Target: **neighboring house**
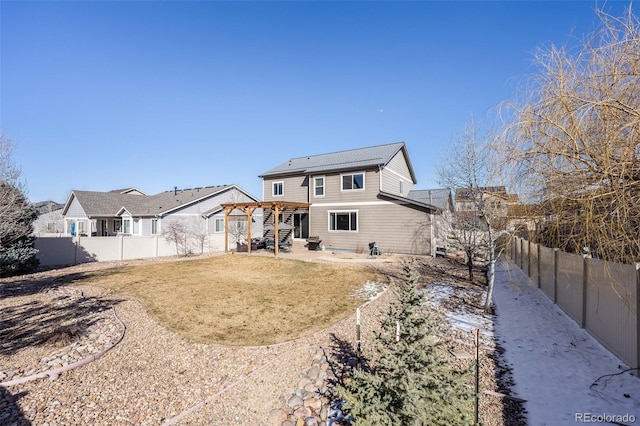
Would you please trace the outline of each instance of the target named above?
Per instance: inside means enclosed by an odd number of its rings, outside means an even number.
[[[34,205],[38,213],[38,217],[33,224],[33,231],[36,236],[45,236],[58,235],[64,232],[64,220],[62,216],[62,210],[64,205],[49,200],[35,203]]]
[[[478,202],[481,200],[486,212],[491,215],[491,219],[495,229],[505,229],[507,225],[508,215],[508,206],[518,204],[518,194],[509,194],[504,186],[479,187],[477,192],[469,188],[457,188],[455,196],[455,201],[456,211],[464,215],[466,213],[473,213],[480,214],[478,211]]]
[[[440,214],[434,216],[434,231],[435,244],[437,248],[447,249],[449,243],[448,238],[452,233],[455,216],[455,205],[452,192],[448,187],[443,189],[412,190],[408,193],[407,197],[425,204],[432,205],[440,210]]]
[[[442,214],[442,210],[424,198],[410,196],[417,181],[405,144],[400,142],[390,144],[316,155],[293,158],[259,175],[263,180],[263,201],[279,201],[309,203],[309,207],[286,210],[279,219],[291,227],[289,234],[282,232],[284,238],[305,239],[312,236],[322,239],[321,245],[329,249],[341,249],[368,252],[370,243],[374,242],[386,253],[435,254],[435,243],[434,216]],[[272,212],[265,208],[264,215],[265,226],[273,223]]]
[[[548,218],[541,204],[514,204],[508,206],[508,219],[507,230],[522,233],[520,236],[529,239],[531,238],[531,234],[534,234],[542,229]]]
[[[119,235],[136,236],[147,236],[162,235],[163,231],[168,229],[172,222],[181,222],[188,232],[195,236],[215,235],[224,241],[225,219],[224,209],[219,204],[236,201],[253,202],[258,200],[245,191],[235,185],[223,185],[167,191],[152,195],[148,195],[134,188],[105,192],[85,191],[75,190],[71,192],[62,212],[64,219],[64,233],[73,236],[77,235],[91,237],[110,237]],[[241,212],[235,212],[229,220],[246,221],[246,216]],[[258,217],[262,212],[255,212]]]

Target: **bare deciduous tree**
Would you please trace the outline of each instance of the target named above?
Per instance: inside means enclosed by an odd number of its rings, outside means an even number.
[[[521,99],[508,105],[513,118],[506,128],[504,142],[520,172],[535,190],[537,200],[548,220],[540,242],[575,253],[587,248],[608,260],[627,262],[640,261],[640,122],[640,24],[630,7],[624,16],[617,18],[599,11],[600,25],[594,33],[583,41],[574,54],[566,48],[552,46],[539,50],[534,57],[540,71],[528,79]]]
[[[194,218],[190,224],[188,231],[191,239],[193,239],[197,248],[200,252],[200,254],[204,254],[205,245],[208,239],[209,235],[206,224],[206,222],[203,217],[199,216],[198,218]]]
[[[473,259],[476,253],[482,250],[486,252],[487,262],[487,280],[488,288],[485,309],[490,310],[492,306],[492,296],[495,272],[496,252],[496,240],[498,236],[496,229],[496,222],[503,219],[497,218],[486,196],[486,189],[493,182],[496,172],[491,156],[495,154],[492,150],[492,141],[488,133],[480,140],[478,136],[478,130],[474,122],[470,121],[466,124],[462,133],[450,146],[446,157],[437,169],[440,184],[451,188],[464,189],[465,193],[465,198],[469,204],[469,210],[466,214],[458,213],[457,222],[454,227],[459,242],[464,246],[470,273],[470,280],[473,280]]]
[[[176,256],[179,257],[180,255],[180,249],[182,246],[182,251],[185,256],[187,253],[187,228],[182,222],[178,221],[171,221],[163,225],[163,230],[162,235],[167,241],[175,243],[176,247]]]

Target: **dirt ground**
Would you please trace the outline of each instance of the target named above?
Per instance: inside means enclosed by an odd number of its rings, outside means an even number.
[[[0,400],[0,424],[97,424],[162,424],[165,419],[207,396],[221,391],[225,384],[244,376],[267,357],[276,360],[272,366],[261,371],[259,383],[247,381],[222,397],[217,405],[197,411],[185,424],[242,425],[267,424],[268,413],[284,398],[301,370],[305,369],[306,346],[330,348],[335,343],[332,336],[340,335],[347,340],[351,340],[351,317],[320,333],[279,347],[238,348],[188,343],[152,320],[141,305],[132,300],[121,300],[116,308],[128,329],[124,339],[111,353],[97,361],[51,379],[41,380],[10,388],[2,392]],[[480,354],[480,419],[484,425],[499,426],[526,425],[521,401],[508,397],[513,384],[509,367],[502,358],[503,350],[490,333],[481,337]],[[481,271],[473,283],[466,281],[466,267],[450,259],[423,257],[419,259],[424,287],[444,294],[436,306],[444,314],[465,312],[481,317],[490,330],[494,316],[481,312],[485,290]],[[59,277],[100,269],[172,261],[176,258],[93,263],[0,280],[0,292],[7,306],[12,296],[27,290],[39,295]],[[340,253],[308,251],[302,244],[296,244],[290,253],[280,253],[281,257],[317,262],[342,262],[363,264],[394,278],[401,269],[402,256],[394,255],[371,258],[365,253]],[[442,338],[448,341],[461,368],[468,368],[473,362],[474,336],[472,331],[452,327]],[[26,347],[23,351],[0,359],[5,366],[37,349]],[[385,300],[380,300],[371,306],[370,321],[374,319],[375,313],[385,309]],[[83,288],[84,294],[102,302],[100,291]],[[257,251],[253,256],[273,256],[273,252]],[[238,417],[238,412],[245,412],[244,417]]]

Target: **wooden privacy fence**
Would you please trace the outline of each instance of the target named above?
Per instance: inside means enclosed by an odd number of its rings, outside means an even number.
[[[604,261],[545,247],[514,236],[508,253],[514,263],[557,305],[598,340],[602,344],[632,368],[640,367],[640,340],[637,335],[640,330],[640,319],[638,312],[640,297],[638,290],[640,283],[639,264],[631,265]]]

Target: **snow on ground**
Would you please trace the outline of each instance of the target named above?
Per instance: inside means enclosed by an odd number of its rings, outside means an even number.
[[[493,341],[493,327],[492,320],[486,316],[482,310],[478,309],[472,309],[468,304],[458,303],[452,312],[450,304],[449,309],[445,309],[445,315],[451,327],[466,332],[473,332],[478,328],[482,336],[487,338]],[[436,283],[430,285],[427,289],[428,296],[431,303],[438,305],[449,302],[452,297],[461,290],[456,289],[449,284]],[[466,288],[463,290],[470,296],[474,293],[483,297],[484,291],[479,291],[474,289]]]
[[[362,287],[358,289],[353,291],[350,295],[350,297],[358,298],[363,300],[372,301],[376,299],[385,292],[384,291],[389,287],[384,284],[375,282],[367,281]]]
[[[496,310],[495,336],[506,351],[503,355],[511,366],[514,382],[513,395],[526,400],[525,407],[528,412],[528,424],[532,426],[547,425],[551,426],[581,423],[620,424],[625,425],[640,424],[640,378],[633,376],[628,372],[617,374],[628,368],[616,357],[595,340],[589,333],[580,327],[536,287],[522,271],[505,259],[496,266],[496,276],[493,300]]]

